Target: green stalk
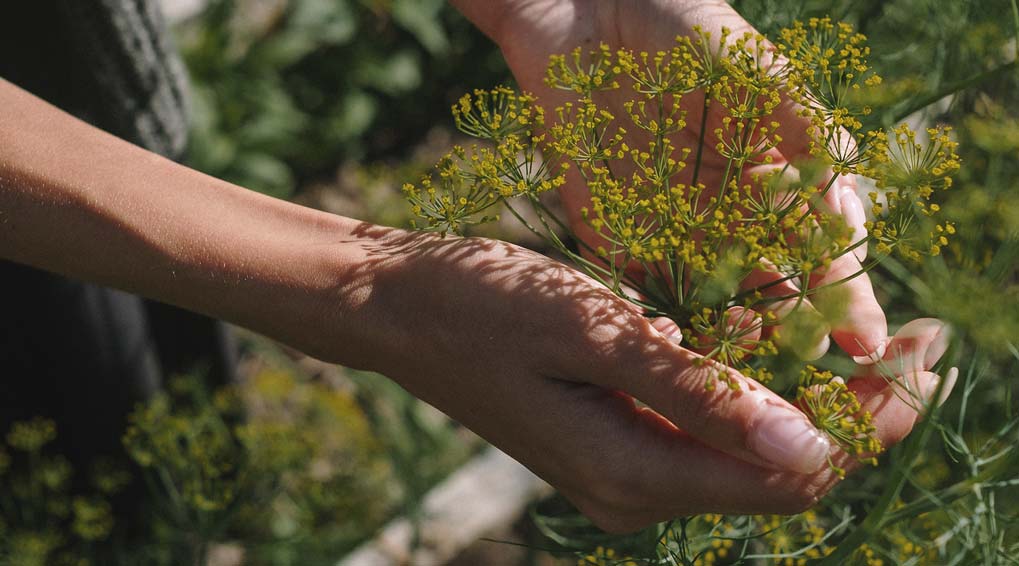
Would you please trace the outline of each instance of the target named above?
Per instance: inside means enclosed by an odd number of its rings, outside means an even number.
[[[923,109],[945,97],[980,83],[990,78],[1014,69],[1019,71],[1019,60],[1015,60],[989,70],[978,73],[970,77],[949,84],[938,90],[919,99],[909,106],[897,112],[890,121],[897,124],[913,113]],[[1014,8],[1017,0],[1012,0]]]
[[[837,546],[833,552],[817,563],[817,566],[838,566],[847,562],[850,557],[860,546],[873,538],[886,525],[890,507],[898,498],[911,470],[922,452],[933,429],[935,421],[933,414],[926,414],[920,425],[920,429],[908,439],[902,453],[902,460],[892,471],[892,475],[884,491],[879,497],[865,519]]]
[[[835,181],[839,175],[837,174],[833,174],[819,194],[819,197],[823,200],[826,194],[830,191],[833,186]],[[816,209],[816,199],[810,202],[806,211],[801,216],[797,222],[799,224],[805,221],[809,215],[813,213]]]
[[[1011,5],[1013,17],[1013,23],[1015,34],[1015,39],[1017,54],[1019,57],[1019,3],[1017,3],[1017,0],[1012,0]]]
[[[697,151],[695,158],[695,162],[691,185],[696,187],[698,180],[704,143],[707,118],[710,105],[710,98],[706,87],[704,90],[704,98]]]

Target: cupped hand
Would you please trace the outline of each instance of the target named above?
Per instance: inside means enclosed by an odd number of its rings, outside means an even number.
[[[517,246],[492,240],[446,237],[367,226],[358,234],[366,260],[349,280],[361,299],[344,322],[366,329],[357,354],[345,353],[342,362],[382,372],[492,442],[558,488],[601,527],[611,531],[630,531],[667,518],[704,512],[745,513],[792,513],[809,507],[838,481],[828,462],[851,468],[851,461],[817,433],[801,412],[763,386],[731,371],[740,390],[705,389],[706,373],[719,370],[658,332],[632,305],[575,270]],[[909,388],[920,393],[915,400],[899,385],[877,378],[850,381],[865,407],[873,413],[881,442],[891,446],[908,432],[937,377],[927,371],[944,349],[940,325],[932,323],[893,343],[887,367],[907,367]]]
[[[573,93],[547,87],[543,82],[550,55],[567,53],[577,47],[594,49],[600,43],[651,53],[671,48],[677,36],[693,36],[695,26],[719,38],[723,27],[731,30],[733,38],[754,29],[723,0],[651,0],[631,3],[620,0],[468,0],[453,2],[499,45],[522,89],[534,93],[548,111],[570,100]],[[846,311],[832,330],[832,338],[851,356],[879,358],[887,344],[887,323],[866,272],[841,285]],[[746,169],[746,177],[797,162],[809,155],[809,121],[797,114],[795,104],[786,99],[776,112],[781,141],[771,153],[772,163]],[[829,210],[842,215],[857,236],[864,234],[864,207],[855,190],[855,177],[841,176],[824,195]],[[576,171],[572,171],[560,192],[573,230],[595,248],[600,238],[582,219],[579,211],[589,203],[590,194]],[[813,274],[805,284],[814,289],[859,273],[867,250],[865,245],[834,259],[827,270]],[[698,180],[708,186],[717,185],[724,175],[727,160],[716,153],[711,142],[706,145]],[[621,89],[597,93],[597,102],[618,117],[625,115],[623,104],[635,96],[626,84]],[[699,124],[704,110],[702,93],[688,93],[682,101],[688,124]],[[696,148],[699,129],[691,127],[677,134],[676,147]],[[716,104],[707,112],[707,132],[719,126],[722,117]],[[690,183],[694,168],[688,166],[677,181]],[[816,350],[822,354],[827,345],[826,339]]]

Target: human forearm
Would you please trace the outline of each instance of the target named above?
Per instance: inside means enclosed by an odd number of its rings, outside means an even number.
[[[79,122],[10,85],[0,82],[0,257],[126,289],[245,325],[324,359],[380,371],[484,436],[558,487],[605,528],[628,531],[670,517],[706,511],[754,513],[795,511],[811,504],[836,481],[827,468],[828,445],[800,412],[767,390],[729,370],[740,390],[704,389],[705,372],[718,372],[656,330],[647,319],[605,288],[569,268],[511,244],[481,239],[444,238],[380,227],[321,213],[253,193],[164,160]],[[916,415],[884,387],[860,397],[873,408],[882,443],[892,444],[909,430]],[[936,378],[922,371],[923,385]],[[834,454],[843,466],[850,455]],[[633,404],[631,394],[651,409]]]
[[[350,233],[359,223],[260,195],[178,165],[86,125],[8,83],[0,84],[0,257],[63,274],[114,286],[245,325],[307,350],[320,350],[325,317],[332,317],[333,327],[344,323],[344,309],[356,295],[353,267],[361,258]]]

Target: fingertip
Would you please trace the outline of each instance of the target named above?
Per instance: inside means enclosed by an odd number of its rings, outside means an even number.
[[[678,345],[682,343],[683,336],[680,328],[674,321],[666,317],[656,317],[651,322],[651,326],[656,330],[664,337],[671,342]]]
[[[879,359],[875,354],[885,343],[888,337],[887,322],[883,309],[877,301],[870,278],[854,254],[845,254],[834,259],[825,271],[810,276],[810,288],[817,288],[818,301],[825,299],[827,306],[824,311],[832,313],[833,339],[848,355]]]
[[[844,186],[840,200],[842,215],[847,225],[852,230],[851,245],[855,246],[852,251],[855,257],[862,263],[867,258],[867,231],[865,225],[866,219],[862,202],[852,187]]]
[[[845,313],[841,320],[834,324],[832,335],[837,344],[850,356],[857,356],[875,361],[881,359],[888,344],[888,336],[887,321],[883,310],[877,301],[869,278],[866,273],[862,273],[842,285],[846,292],[845,301]],[[854,264],[859,265],[855,258],[851,258]]]
[[[816,361],[825,355],[829,351],[831,341],[828,334],[825,334],[812,350],[808,350],[802,353],[804,361]]]
[[[957,367],[951,367],[948,371],[943,379],[943,385],[937,399],[937,405],[940,406],[945,402],[950,395],[957,381],[959,371]]]
[[[756,418],[750,423],[750,433],[747,440],[748,446],[756,455],[782,469],[804,474],[814,473],[822,469],[827,462],[832,447],[828,438],[814,427],[802,413],[790,408],[774,407],[762,402]]]
[[[883,358],[887,350],[887,346],[891,340],[886,338],[871,352],[860,355],[855,355],[851,356],[852,360],[858,365],[863,366],[867,366],[875,364]]]
[[[889,341],[882,311],[880,322],[875,321],[865,324],[845,325],[832,331],[832,337],[842,350],[851,357],[856,364],[863,366],[872,365],[883,359],[886,354]]]
[[[909,322],[898,329],[894,336],[889,339],[887,347],[878,358],[887,369],[898,374],[929,370],[937,363],[947,350],[951,336],[951,327],[939,319],[931,318],[920,318]]]
[[[878,440],[886,448],[898,443],[909,433],[920,415],[930,387],[937,384],[937,375],[929,372],[916,372],[888,383],[878,380],[851,380],[849,386],[856,394],[863,410],[871,413]]]

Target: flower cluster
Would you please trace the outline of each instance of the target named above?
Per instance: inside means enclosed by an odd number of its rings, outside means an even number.
[[[828,371],[820,371],[809,364],[802,372],[797,396],[804,410],[818,428],[825,433],[847,451],[861,460],[876,464],[875,455],[882,450],[880,442],[873,435],[875,431],[870,414],[863,411],[857,398],[847,387],[843,379],[834,375]],[[832,468],[841,476],[845,475],[845,470],[831,463]]]
[[[124,469],[105,459],[97,459],[86,489],[83,474],[73,469],[70,460],[55,453],[52,446],[57,438],[56,422],[46,418],[36,417],[30,420],[13,422],[5,436],[6,444],[0,444],[0,489],[5,495],[0,502],[0,561],[12,564],[38,565],[49,564],[80,564],[86,566],[99,563],[82,555],[80,549],[110,539],[114,526],[114,514],[110,499],[125,488],[129,480]]]
[[[170,526],[197,536],[207,536],[208,531],[228,522],[238,527],[266,522],[266,513],[279,512],[266,506],[278,505],[281,498],[299,506],[292,519],[295,523],[370,520],[369,511],[379,511],[372,503],[381,497],[375,482],[387,476],[376,455],[379,447],[359,409],[349,395],[320,384],[301,383],[286,371],[264,371],[253,376],[250,389],[233,386],[223,387],[210,396],[198,379],[182,377],[172,382],[171,394],[161,394],[132,414],[123,442],[132,460],[140,466],[144,474],[165,493],[173,510]],[[362,480],[356,473],[371,470]]]
[[[494,218],[493,209],[500,203],[581,269],[653,317],[667,317],[678,324],[688,345],[708,359],[768,383],[772,376],[763,360],[783,348],[779,328],[794,326],[803,335],[824,335],[836,321],[824,319],[809,307],[809,298],[824,288],[808,285],[837,259],[870,242],[877,258],[859,267],[858,276],[893,251],[908,259],[938,253],[956,228],[940,218],[934,190],[948,188],[960,162],[946,127],[930,130],[931,143],[923,146],[905,125],[889,133],[865,128],[867,91],[881,82],[868,68],[865,38],[847,25],[824,18],[796,24],[782,31],[773,49],[763,36],[749,33],[735,36],[725,29],[719,38],[698,29],[695,37],[679,37],[671,48],[653,53],[601,47],[551,58],[545,84],[573,97],[545,113],[537,98],[502,87],[465,96],[452,108],[458,128],[488,144],[454,149],[437,166],[433,175],[404,189],[424,229],[462,234],[469,225]],[[869,420],[852,393],[837,379],[819,381],[816,374],[796,392],[818,426],[847,451],[869,461],[877,450]],[[878,190],[872,194],[874,218],[859,235],[825,205],[825,196],[843,173],[871,176]],[[587,187],[589,203],[562,220],[541,201],[540,194],[570,183]],[[792,165],[782,153],[783,133],[806,129],[812,161]],[[706,387],[739,387],[722,370],[709,377]],[[557,230],[589,234],[573,247],[558,236]],[[537,221],[525,221],[519,206],[530,206]],[[798,115],[782,109],[789,101],[799,104]],[[791,349],[806,360],[811,348]]]
[[[903,256],[916,260],[925,254],[938,255],[955,231],[954,223],[937,218],[941,207],[930,199],[936,190],[946,190],[952,186],[952,176],[959,168],[959,158],[956,152],[957,143],[949,137],[950,127],[929,128],[925,132],[930,141],[925,145],[918,143],[916,133],[904,125],[894,128],[892,142],[882,139],[873,144],[868,173],[876,179],[878,192],[870,192],[875,220],[867,225],[879,253],[889,253],[894,248]]]

